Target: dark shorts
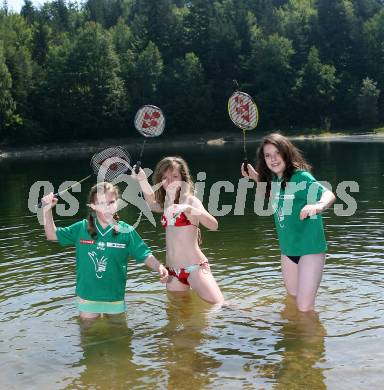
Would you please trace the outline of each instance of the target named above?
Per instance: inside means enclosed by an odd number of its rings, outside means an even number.
[[[286,257],[287,257],[296,264],[298,264],[301,258],[301,256],[290,256],[286,255]]]

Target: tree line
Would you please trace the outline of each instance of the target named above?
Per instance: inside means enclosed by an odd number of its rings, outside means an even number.
[[[133,116],[142,104],[157,104],[166,113],[168,134],[201,133],[208,131],[224,132],[233,128],[226,111],[227,100],[234,90],[233,80],[237,80],[241,89],[254,97],[261,113],[259,127],[265,130],[307,128],[373,127],[384,120],[384,0],[89,0],[80,5],[69,0],[55,0],[36,7],[29,0],[25,0],[20,13],[10,12],[5,1],[0,11],[0,143],[31,143],[78,139],[99,139],[105,137],[134,136]]]

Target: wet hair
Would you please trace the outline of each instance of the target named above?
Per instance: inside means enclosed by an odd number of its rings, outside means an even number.
[[[120,197],[119,188],[108,182],[100,182],[93,186],[90,191],[88,198],[88,204],[96,204],[97,196],[99,194],[112,193],[118,200]],[[95,224],[95,213],[90,207],[87,219],[88,221],[88,227],[87,229],[92,238],[97,238],[97,232]],[[116,235],[119,233],[117,228],[120,217],[116,212],[113,217],[113,218],[116,223],[113,230],[113,234]]]
[[[178,156],[169,156],[171,157],[166,157],[159,161],[155,168],[153,178],[153,184],[155,185],[162,182],[164,174],[170,169],[174,170],[174,167],[178,167],[179,171],[181,175],[181,179],[184,184],[178,191],[176,196],[175,203],[179,203],[180,198],[194,193],[194,187],[187,163],[184,159]],[[166,192],[162,186],[155,191],[155,197],[157,202],[163,207],[165,202]]]
[[[263,138],[257,153],[257,160],[256,169],[259,175],[260,182],[267,182],[267,194],[270,193],[272,178],[273,180],[273,174],[268,167],[265,161],[264,151],[264,147],[268,144],[274,145],[276,147],[284,161],[286,166],[282,178],[282,188],[285,188],[286,184],[291,178],[294,172],[299,169],[309,171],[311,171],[311,166],[306,162],[299,149],[293,145],[291,141],[286,137],[278,133],[271,133]]]

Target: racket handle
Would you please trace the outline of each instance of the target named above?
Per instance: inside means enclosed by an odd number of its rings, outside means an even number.
[[[244,158],[243,164],[244,166],[244,171],[247,173],[245,174],[249,174],[248,167],[248,162],[247,158]]]
[[[34,207],[38,208],[41,208],[43,205],[43,203],[40,199],[39,203]],[[57,197],[61,194],[58,192],[54,194],[54,197]]]
[[[138,174],[141,167],[141,161],[137,161],[136,165],[135,166],[135,173]]]

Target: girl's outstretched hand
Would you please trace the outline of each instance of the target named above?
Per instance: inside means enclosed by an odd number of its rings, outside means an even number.
[[[162,283],[166,283],[168,279],[169,273],[168,275],[168,270],[161,264],[160,263],[158,270],[161,284]]]
[[[307,218],[320,213],[323,212],[323,208],[321,205],[317,204],[310,204],[305,206],[304,206],[300,212],[300,220],[303,220]]]
[[[135,172],[136,168],[136,165],[134,165],[132,169],[131,176],[134,179],[140,182],[141,181],[147,180],[147,177],[145,171],[141,168],[140,168],[138,173]]]
[[[241,173],[243,177],[249,178],[257,182],[259,181],[259,175],[252,165],[248,163],[247,165],[248,173],[245,171],[244,162],[241,166]]]
[[[48,210],[53,208],[58,202],[58,198],[55,197],[53,193],[54,192],[51,192],[43,197],[41,200],[43,207],[44,210]]]

